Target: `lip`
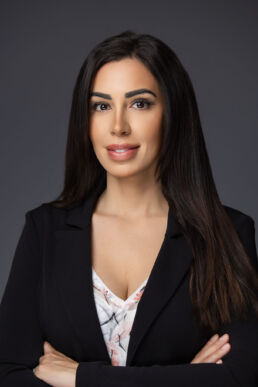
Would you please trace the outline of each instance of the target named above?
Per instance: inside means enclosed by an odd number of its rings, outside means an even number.
[[[121,144],[113,144],[106,146],[107,150],[126,149],[131,149],[139,147],[140,146],[136,144],[132,144],[125,143]]]
[[[133,157],[138,152],[139,146],[135,147],[137,148],[133,148],[126,150],[128,151],[118,152],[114,151],[116,150],[111,150],[107,149],[108,154],[111,159],[114,160],[120,161],[125,160],[127,160]],[[119,149],[118,147],[117,149]]]

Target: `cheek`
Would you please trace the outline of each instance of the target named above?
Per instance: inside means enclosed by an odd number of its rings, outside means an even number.
[[[161,123],[161,119],[156,115],[151,118],[152,119],[145,120],[141,126],[138,126],[142,129],[139,131],[140,135],[139,140],[146,144],[146,146],[156,148],[158,147],[161,137],[161,130],[162,132]]]
[[[95,143],[97,145],[102,139],[103,141],[103,134],[105,131],[102,124],[95,119],[91,119],[90,121],[89,128],[89,135],[91,142],[92,140],[93,147]]]

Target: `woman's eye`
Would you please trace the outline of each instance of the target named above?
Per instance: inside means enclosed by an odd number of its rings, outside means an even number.
[[[102,107],[105,106],[109,105],[103,102],[95,102],[97,103],[93,103],[92,106],[93,110],[99,111],[103,111]],[[99,107],[100,105],[100,109],[97,109],[97,107]],[[105,108],[104,111],[106,110]]]
[[[153,102],[148,101],[150,100],[144,99],[139,99],[135,101],[134,101],[133,105],[136,104],[137,104],[137,107],[141,110],[145,109],[143,108],[142,107],[144,104],[147,105],[147,110],[152,104],[153,106]]]
[[[154,103],[146,99],[139,99],[135,101],[134,100],[133,105],[137,104],[137,110],[142,110],[149,109],[151,105],[155,104]],[[107,103],[101,102],[96,102],[92,104],[92,109],[95,111],[99,111],[99,112],[107,110],[106,108],[108,105]]]

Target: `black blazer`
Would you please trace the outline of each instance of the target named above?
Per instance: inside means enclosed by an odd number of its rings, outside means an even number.
[[[0,307],[0,387],[24,387],[49,385],[35,376],[32,369],[39,364],[39,358],[44,354],[43,341],[47,340],[58,350],[79,362],[76,375],[76,387],[148,387],[152,386],[171,387],[234,387],[256,387],[258,378],[258,321],[251,309],[248,320],[239,319],[219,329],[218,334],[230,333],[231,350],[223,359],[223,364],[190,364],[191,360],[213,334],[208,328],[201,328],[198,322],[193,317],[189,292],[189,269],[193,256],[179,225],[170,210],[164,239],[142,297],[139,303],[131,333],[126,366],[112,366],[101,330],[95,305],[92,285],[90,232],[91,216],[99,194],[95,193],[71,209],[57,209],[44,204],[25,212],[26,220],[16,250]],[[254,266],[258,269],[254,221],[250,216],[224,205]]]

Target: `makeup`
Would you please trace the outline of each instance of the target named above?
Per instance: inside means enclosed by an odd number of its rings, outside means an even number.
[[[121,160],[127,160],[133,157],[138,151],[139,147],[135,148],[125,150],[121,149],[113,150],[109,150],[107,149],[108,154],[111,159],[120,161]]]

